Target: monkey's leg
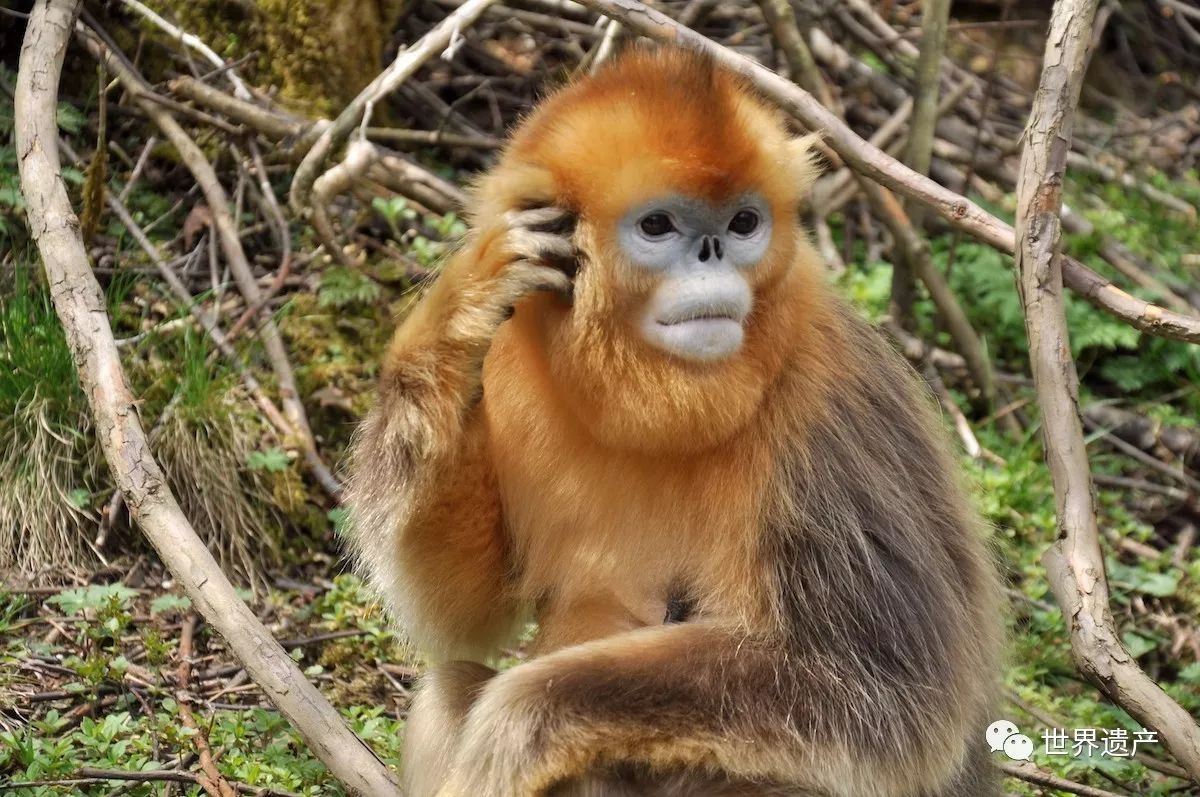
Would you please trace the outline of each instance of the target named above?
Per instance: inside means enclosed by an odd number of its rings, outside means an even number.
[[[406,720],[403,762],[403,776],[409,797],[430,797],[438,792],[449,774],[469,709],[487,682],[496,674],[495,670],[477,663],[459,661],[437,666],[421,677]]]
[[[562,650],[514,668],[490,680],[469,714],[453,773],[441,797],[526,797],[620,763],[643,765],[652,771],[723,775],[735,781],[788,786],[794,794],[810,792],[838,797],[924,797],[946,786],[962,760],[967,723],[954,719],[951,702],[892,677],[847,684],[824,651],[785,651],[774,644],[707,623],[697,622],[641,629]]]
[[[446,265],[440,278],[396,332],[381,371],[378,402],[356,435],[347,498],[351,513],[349,544],[412,642],[437,658],[475,658],[484,655],[509,632],[516,612],[506,589],[508,563],[499,498],[480,401],[482,365],[495,333],[520,299],[540,289],[566,293],[572,283],[564,271],[544,265],[572,251],[568,238],[536,229],[559,210],[544,209],[510,215],[507,226],[484,230]]]

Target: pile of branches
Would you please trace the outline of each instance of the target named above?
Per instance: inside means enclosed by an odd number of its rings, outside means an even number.
[[[410,154],[418,149],[469,173],[493,163],[508,128],[553,84],[598,68],[617,49],[642,36],[696,49],[742,74],[802,128],[820,132],[829,168],[816,187],[808,219],[830,268],[843,269],[856,240],[895,264],[892,317],[885,327],[940,392],[969,453],[985,457],[967,418],[944,393],[943,380],[960,384],[985,410],[996,411],[1008,398],[977,332],[931,257],[924,230],[949,227],[1017,257],[1046,447],[1058,499],[1061,538],[1047,555],[1048,576],[1069,623],[1078,665],[1108,696],[1161,736],[1186,773],[1200,782],[1200,728],[1136,666],[1116,636],[1109,609],[1072,364],[1057,362],[1067,339],[1060,289],[1065,286],[1100,310],[1150,335],[1200,343],[1200,293],[1137,255],[1061,201],[1061,175],[1068,166],[1142,193],[1165,211],[1196,219],[1197,209],[1154,187],[1145,169],[1186,170],[1200,162],[1200,120],[1194,84],[1180,76],[1167,80],[1144,52],[1176,53],[1175,70],[1195,70],[1200,11],[1175,0],[1116,3],[1059,0],[1051,20],[1043,3],[997,2],[999,17],[949,24],[947,1],[795,0],[663,2],[658,11],[631,0],[423,0],[412,5],[397,36],[405,43],[389,66],[334,119],[311,119],[284,108],[201,41],[135,0],[119,4],[160,34],[153,45],[169,55],[177,74],[146,76],[98,20],[72,0],[43,0],[30,16],[16,93],[18,141],[29,216],[117,484],[112,507],[125,503],[169,567],[270,698],[349,788],[373,794],[395,793],[388,777],[236,596],[165,486],[137,416],[89,261],[120,266],[116,249],[83,248],[105,213],[118,219],[143,251],[153,270],[237,370],[247,393],[333,503],[342,491],[311,429],[286,346],[269,312],[287,292],[305,286],[307,268],[326,258],[353,269],[370,253],[394,257],[420,282],[425,268],[377,242],[364,209],[375,199],[399,196],[417,210],[437,216],[463,208],[464,191]],[[101,96],[101,120],[111,108],[114,132],[151,123],[155,137],[123,156],[128,175],[120,195],[104,189],[110,149],[103,120],[95,152],[79,157],[59,142],[53,118],[56,81],[69,39],[99,65],[117,88]],[[1200,515],[1196,436],[1184,429],[1162,429],[1139,416],[1105,407],[1088,409],[1085,420],[1170,480],[1169,495],[1182,519],[1178,550],[1188,550]],[[161,141],[170,143],[204,207],[168,246],[156,244],[124,203]],[[1127,74],[1160,98],[1152,107],[1129,107],[1082,83],[1087,49],[1122,53]],[[1072,33],[1046,44],[1060,58],[1024,82],[999,67],[1011,37],[1033,36],[1040,54],[1046,26]],[[912,333],[916,285],[927,291],[953,344],[937,350]],[[1122,277],[1117,285],[1056,246],[1061,229],[1096,238],[1098,254]],[[87,170],[82,218],[77,227],[60,180],[59,150]],[[272,387],[244,362],[232,342],[251,333],[261,340]],[[969,193],[997,203],[1017,194],[1017,229],[965,198]],[[227,271],[238,291],[230,301],[200,298]],[[312,229],[319,251],[292,252],[294,230]],[[829,219],[841,210],[849,220],[839,249]],[[290,173],[288,195],[277,194],[271,177]],[[201,251],[193,240],[204,229],[212,245]],[[1150,292],[1153,303],[1126,292],[1133,286]],[[1016,775],[1045,777],[1019,766]],[[1018,413],[997,413],[1017,425]]]

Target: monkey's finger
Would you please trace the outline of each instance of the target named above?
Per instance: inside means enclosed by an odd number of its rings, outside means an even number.
[[[520,228],[538,232],[554,233],[561,235],[568,235],[573,234],[577,219],[575,215],[565,209],[555,206],[546,206],[508,213],[507,221],[512,228]]]
[[[576,253],[575,246],[570,239],[554,234],[519,228],[510,231],[509,240],[513,254],[520,259],[553,261],[551,260],[573,258]]]
[[[574,291],[571,278],[561,270],[543,265],[537,262],[520,260],[512,263],[502,278],[503,291],[514,301],[532,292],[547,291],[570,297]]]

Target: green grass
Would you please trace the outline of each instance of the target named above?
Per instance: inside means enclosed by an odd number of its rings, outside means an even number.
[[[72,356],[45,289],[35,282],[28,266],[18,266],[0,292],[0,569],[13,567],[33,573],[58,564],[88,562],[89,554],[85,536],[95,527],[89,509],[98,484],[99,457],[91,437],[85,400],[77,380]]]

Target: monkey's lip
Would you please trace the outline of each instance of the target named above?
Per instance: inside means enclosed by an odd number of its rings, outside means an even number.
[[[669,314],[665,317],[656,319],[656,323],[662,326],[678,326],[688,324],[702,324],[706,325],[715,322],[733,322],[740,326],[744,318],[744,313],[741,308],[729,307],[705,307],[689,309]]]
[[[646,331],[647,340],[656,346],[682,359],[695,362],[713,362],[723,360],[735,354],[741,347],[744,337],[743,324],[735,317],[709,314],[678,319],[669,324],[656,319]]]

